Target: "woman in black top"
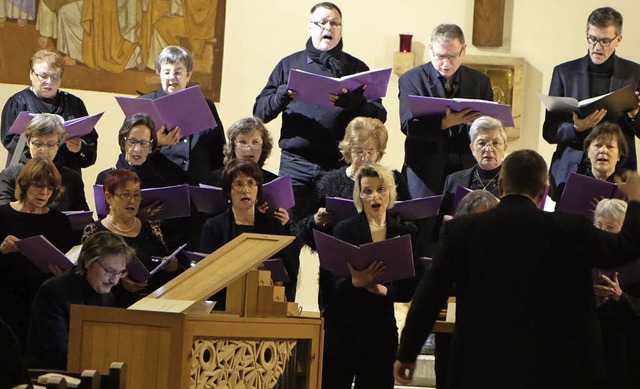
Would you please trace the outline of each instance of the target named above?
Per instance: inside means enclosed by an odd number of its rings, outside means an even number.
[[[245,232],[284,235],[288,233],[277,218],[261,213],[256,206],[258,197],[262,189],[263,178],[259,166],[253,161],[246,159],[234,159],[226,165],[222,175],[222,192],[231,204],[231,208],[221,214],[207,220],[202,231],[200,246],[203,252],[209,253],[214,251],[241,234]],[[290,278],[297,277],[298,264],[296,257],[288,246],[273,257],[281,258]],[[288,300],[293,301],[295,294],[295,287],[290,282],[285,284],[285,292]],[[216,309],[225,309],[225,294],[218,293],[215,298],[217,302]]]

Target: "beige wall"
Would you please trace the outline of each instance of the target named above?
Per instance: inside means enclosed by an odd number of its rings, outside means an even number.
[[[469,54],[486,55],[503,55],[523,57],[526,63],[525,84],[524,124],[520,139],[509,144],[510,150],[525,148],[537,149],[549,160],[554,148],[541,139],[541,126],[544,119],[544,111],[535,93],[547,93],[554,65],[586,54],[585,20],[591,10],[602,5],[600,1],[591,0],[575,1],[541,0],[535,1],[515,0],[507,1],[505,21],[505,42],[503,47],[495,49],[479,49],[470,44],[473,21],[473,0],[426,1],[422,0],[401,0],[394,2],[379,0],[336,1],[343,11],[344,50],[365,61],[372,68],[392,67],[392,54],[398,50],[398,33],[413,33],[417,56],[429,60],[425,48],[431,30],[439,23],[448,22],[459,24],[467,34]],[[284,0],[257,1],[253,0],[228,0],[221,100],[217,108],[225,125],[251,113],[254,98],[264,85],[272,69],[280,58],[303,48],[306,40],[308,11],[315,1]],[[116,133],[124,118],[111,94],[87,91],[69,90],[84,100],[90,113],[107,111],[97,127],[100,137],[98,163],[84,172],[85,183],[91,184],[99,171],[112,166],[119,151],[116,142]],[[394,168],[401,168],[404,136],[399,131],[397,77],[393,75],[384,104],[388,111],[387,127],[390,133],[389,151],[382,162]],[[640,60],[640,20],[632,1],[615,0],[608,3],[626,16],[623,42],[618,51],[619,55],[636,61]],[[317,262],[309,255],[303,261],[300,300],[305,309],[316,309],[316,278]],[[0,103],[25,86],[0,84]],[[276,149],[267,163],[267,168],[277,173],[280,152]],[[278,137],[280,122],[279,118],[267,125],[274,135]],[[6,151],[0,148],[0,162],[6,159]]]

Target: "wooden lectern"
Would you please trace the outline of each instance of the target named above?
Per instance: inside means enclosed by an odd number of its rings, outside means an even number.
[[[71,311],[68,362],[67,369],[78,371],[89,368],[107,370],[113,360],[125,362],[128,367],[128,388],[184,389],[191,388],[264,388],[283,387],[281,377],[285,375],[293,388],[320,388],[323,344],[323,323],[319,315],[301,313],[295,303],[285,301],[283,287],[271,285],[269,272],[254,268],[293,241],[294,237],[256,234],[243,234],[128,309],[94,307],[74,305]],[[226,312],[209,314],[203,300],[227,286]]]

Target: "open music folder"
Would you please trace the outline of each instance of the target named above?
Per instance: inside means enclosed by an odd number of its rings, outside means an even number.
[[[17,242],[17,245],[20,250],[20,253],[23,255],[44,273],[52,273],[49,269],[49,264],[53,264],[66,271],[74,267],[76,263],[72,262],[69,258],[51,243],[42,235],[37,235],[32,237],[21,239]]]
[[[479,112],[483,115],[492,117],[500,120],[505,127],[514,127],[515,125],[510,106],[492,101],[475,99],[455,98],[451,99],[411,95],[407,96],[412,117],[416,118],[426,116],[434,116],[441,117],[445,115],[447,107],[453,111],[458,112],[468,109]]]
[[[63,123],[63,125],[67,132],[65,140],[80,137],[89,134],[94,128],[97,123],[104,113],[104,111],[96,114],[67,120]],[[24,111],[18,114],[18,116],[9,129],[9,133],[19,135],[23,133],[29,123],[37,114]]]
[[[314,237],[320,262],[322,268],[342,277],[351,277],[347,265],[347,261],[358,270],[364,269],[375,261],[382,261],[385,266],[384,272],[379,278],[374,280],[375,283],[385,283],[415,276],[415,272],[411,239],[410,235],[404,235],[377,242],[369,243],[358,246],[353,245],[317,230],[313,230]]]
[[[548,111],[554,112],[569,113],[576,112],[580,118],[584,118],[597,109],[607,109],[607,117],[616,117],[621,114],[638,108],[638,101],[635,95],[635,90],[632,86],[628,85],[613,92],[579,101],[573,97],[553,96],[549,96],[538,93],[538,96]]]
[[[146,98],[135,98],[120,96],[115,97],[126,117],[129,117],[137,113],[144,113],[150,116],[153,120],[158,131],[165,124],[167,132],[176,127],[180,127],[181,131],[181,138],[210,128],[214,128],[218,126],[207,102],[199,86],[196,85],[166,96],[161,97],[154,100]]]
[[[328,98],[329,94],[340,95],[343,88],[352,91],[367,85],[364,91],[364,97],[368,100],[378,99],[385,96],[390,78],[392,68],[380,69],[372,70],[338,78],[315,74],[296,69],[291,69],[288,78],[288,89],[296,92],[296,100],[302,101],[327,107],[333,108],[334,106]]]
[[[574,173],[571,173],[564,188],[562,195],[556,206],[556,210],[582,214],[591,220],[596,207],[592,205],[594,198],[599,200],[601,197],[608,198],[624,198],[623,193],[618,189],[617,184]]]
[[[388,215],[397,216],[404,220],[416,220],[436,216],[438,212],[442,199],[442,195],[438,195],[427,197],[395,202],[393,208],[388,209]],[[334,197],[325,197],[325,207],[327,211],[333,214],[336,221],[343,220],[354,216],[358,213],[353,200]]]

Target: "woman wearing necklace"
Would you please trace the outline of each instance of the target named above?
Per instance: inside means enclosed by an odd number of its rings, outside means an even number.
[[[477,163],[471,168],[453,173],[446,177],[444,188],[444,194],[439,213],[441,217],[445,215],[452,215],[454,211],[453,206],[453,200],[457,186],[465,187],[472,190],[485,189],[499,198],[497,181],[507,148],[507,137],[505,129],[500,121],[492,117],[482,116],[474,121],[469,131],[471,151]],[[439,234],[439,227],[435,231]]]
[[[42,157],[34,157],[25,164],[17,178],[15,190],[16,200],[0,207],[0,277],[0,318],[9,324],[24,346],[27,333],[31,303],[39,287],[52,274],[44,274],[24,256],[20,252],[16,242],[22,239],[38,235],[42,235],[61,251],[66,253],[73,245],[73,232],[68,218],[60,212],[49,208],[49,204],[57,199],[61,191],[62,178],[56,167],[49,159]],[[51,270],[58,273],[59,269],[52,267]]]
[[[260,167],[250,159],[236,158],[228,162],[223,171],[221,181],[222,193],[232,206],[224,212],[207,220],[202,231],[200,246],[202,251],[206,253],[211,253],[241,234],[246,232],[267,234],[288,235],[285,228],[277,218],[264,214],[257,209],[257,200],[262,190],[263,177]],[[286,269],[291,274],[297,274],[297,258],[292,250],[291,246],[287,246],[273,257],[281,258]],[[226,291],[224,290],[214,296],[216,310],[225,310],[225,303]],[[284,284],[286,296],[289,301],[293,301],[295,294],[295,285],[290,282]]]
[[[313,229],[317,229],[330,234],[336,222],[333,216],[325,208],[325,197],[336,197],[349,199],[353,196],[355,173],[360,167],[368,163],[378,163],[385,153],[388,139],[388,133],[386,128],[380,120],[366,117],[356,117],[347,125],[344,138],[338,146],[344,160],[349,165],[325,173],[317,183],[315,189],[316,205],[308,209],[317,210],[315,214],[308,215],[292,225],[292,229],[297,236],[313,249],[315,249],[315,244],[313,238]],[[399,200],[409,200],[410,196],[408,188],[401,174],[393,170]]]
[[[139,177],[133,172],[127,169],[117,169],[108,173],[104,180],[105,199],[108,205],[109,213],[106,217],[87,226],[83,234],[83,240],[99,231],[107,230],[123,237],[128,245],[134,248],[137,257],[149,271],[153,269],[159,264],[152,259],[166,257],[170,252],[165,241],[163,231],[159,222],[142,219],[137,216],[141,200],[141,185]],[[173,278],[178,274],[179,265],[176,258],[172,258],[168,264],[164,266],[162,270],[149,279],[148,283],[138,283],[126,277],[113,290],[119,306],[127,307],[145,295],[155,290]]]
[[[359,271],[350,267],[351,277],[340,277],[324,269],[320,270],[319,286],[323,305],[322,315],[325,321],[325,338],[322,382],[324,387],[333,389],[350,388],[355,376],[355,388],[394,388],[392,367],[397,345],[397,329],[394,314],[394,302],[405,302],[410,300],[424,267],[414,254],[415,277],[384,284],[371,283],[385,271],[381,262],[373,262],[369,267]],[[356,172],[352,197],[360,213],[356,216],[339,222],[334,229],[334,237],[355,245],[379,241],[416,232],[413,225],[400,223],[394,218],[388,217],[387,210],[393,206],[396,196],[395,178],[392,172],[378,164],[367,164]]]

